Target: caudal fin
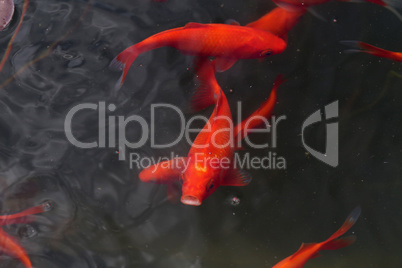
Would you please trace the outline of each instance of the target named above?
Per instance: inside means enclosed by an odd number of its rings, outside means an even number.
[[[353,210],[347,218],[342,226],[331,236],[323,243],[328,243],[332,240],[336,239],[348,231],[355,223],[359,217],[361,212],[361,210],[360,205]]]
[[[114,71],[123,71],[122,75],[118,81],[115,86],[115,92],[117,92],[125,81],[128,71],[132,64],[139,54],[135,46],[135,45],[132,46],[126,49],[115,57],[112,61],[109,66],[110,69]]]
[[[369,44],[364,42],[352,40],[344,40],[346,41],[341,41],[341,44],[356,48],[356,49],[347,50],[346,52],[362,52],[376,56],[385,58],[389,58],[394,60],[398,60],[394,55],[395,53]]]
[[[240,135],[242,140],[249,134],[245,128],[249,129],[253,129],[262,126],[268,117],[271,116],[274,107],[277,100],[277,90],[282,83],[286,81],[283,75],[278,75],[275,80],[270,95],[267,100],[263,102],[257,110],[251,114],[248,118],[244,120],[236,126],[234,130],[235,136]],[[240,138],[236,138],[237,141]]]
[[[221,95],[221,90],[216,80],[215,75],[215,61],[211,61],[206,57],[196,57],[194,60],[194,68],[200,85],[195,91],[190,102],[190,107],[192,112],[200,111],[216,103]]]

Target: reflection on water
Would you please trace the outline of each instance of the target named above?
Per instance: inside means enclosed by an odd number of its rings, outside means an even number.
[[[3,230],[18,239],[36,267],[270,267],[283,258],[295,252],[302,242],[322,241],[337,229],[351,210],[360,204],[363,214],[351,231],[357,236],[356,244],[338,251],[324,252],[322,257],[310,261],[307,267],[399,267],[402,263],[398,249],[402,233],[400,207],[402,203],[400,192],[401,180],[400,128],[402,68],[400,64],[364,54],[344,54],[340,40],[360,40],[393,50],[399,50],[402,43],[401,22],[387,10],[374,5],[333,2],[313,8],[328,21],[322,21],[307,13],[290,33],[288,47],[285,52],[262,61],[242,60],[227,72],[216,75],[234,110],[238,101],[242,101],[243,119],[267,97],[276,74],[283,73],[288,80],[279,91],[275,114],[288,116],[278,130],[278,147],[272,150],[244,149],[254,156],[264,156],[271,150],[287,159],[287,170],[249,170],[254,180],[247,187],[221,187],[198,208],[168,202],[165,185],[141,183],[138,178],[139,169],[131,169],[128,161],[118,161],[118,148],[79,149],[68,142],[64,130],[64,119],[70,108],[82,103],[115,103],[117,108],[114,114],[123,116],[138,115],[150,121],[150,103],[168,103],[184,109],[194,87],[192,65],[192,58],[169,48],[162,48],[141,55],[132,67],[119,95],[112,97],[113,88],[120,75],[107,69],[110,61],[125,48],[155,33],[183,25],[191,21],[205,23],[236,19],[243,25],[255,20],[273,8],[274,4],[265,0],[245,1],[189,1],[169,0],[165,2],[142,1],[94,1],[89,3],[77,0],[63,1],[31,1],[10,57],[0,75],[0,84],[16,73],[20,73],[4,85],[0,92],[0,172],[1,214],[16,212],[50,199],[54,204],[52,211],[38,215],[33,223],[6,226]],[[336,168],[327,166],[306,153],[300,138],[302,123],[311,113],[339,99],[339,131],[340,165]],[[82,141],[90,142],[98,139],[98,113],[92,109],[78,113],[73,125],[74,135]],[[160,112],[156,116],[158,130],[157,141],[162,142],[178,135],[180,123],[168,112]],[[190,146],[181,142],[172,148],[156,150],[146,146],[128,151],[151,157],[169,156],[171,152],[185,156]],[[325,128],[316,126],[309,131],[307,141],[315,147],[325,144]],[[13,21],[9,28],[0,33],[0,51],[4,51],[15,27]],[[0,260],[0,267],[22,267],[18,260],[5,256]],[[138,138],[139,128],[129,127],[126,134],[130,141]],[[21,12],[22,1],[16,1],[17,12]],[[263,136],[255,134],[253,140],[264,140]],[[201,114],[209,117],[210,109]],[[45,53],[45,58],[35,61]]]

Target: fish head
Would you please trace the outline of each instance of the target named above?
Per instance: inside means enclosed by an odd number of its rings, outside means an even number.
[[[264,42],[260,44],[262,44],[262,45],[258,51],[257,50],[258,55],[256,55],[256,58],[265,58],[265,57],[281,53],[286,49],[287,43],[285,40],[269,32],[266,32],[266,34],[264,37]]]
[[[200,171],[196,169],[190,169],[182,175],[182,192],[181,201],[183,204],[197,206],[201,205],[203,200],[204,200],[218,188],[219,186],[218,180],[214,178],[214,177],[210,172],[206,171]]]

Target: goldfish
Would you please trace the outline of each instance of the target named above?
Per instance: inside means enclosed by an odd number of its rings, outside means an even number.
[[[268,31],[286,41],[287,39],[287,34],[296,24],[299,20],[301,16],[305,14],[306,9],[293,10],[290,11],[286,9],[280,7],[276,7],[265,15],[257,20],[246,25],[247,27],[251,27],[257,29]]]
[[[9,235],[0,227],[0,250],[5,253],[18,259],[23,263],[26,268],[32,268],[32,264],[26,252],[18,243],[14,238]],[[0,215],[0,225],[4,225],[23,222],[25,223],[30,222],[33,220],[26,217],[28,216],[40,213],[47,211],[51,208],[51,204],[49,202],[45,202],[40,205],[30,208],[18,213],[9,215]]]
[[[204,57],[214,57],[218,59],[229,60],[261,58],[276,54],[282,53],[286,47],[285,41],[269,32],[244,26],[220,24],[203,24],[191,22],[182,27],[167,30],[156,34],[126,49],[115,57],[110,64],[110,68],[119,71],[124,71],[116,86],[116,90],[122,85],[125,80],[130,67],[137,57],[141,54],[151,50],[166,46],[178,49],[182,54],[199,56]],[[219,61],[215,67],[219,72]]]
[[[249,133],[244,129],[247,124],[244,122],[252,120],[250,116],[242,122],[237,127],[233,128],[233,122],[231,112],[225,95],[216,80],[215,75],[214,62],[210,62],[207,58],[197,71],[201,83],[192,100],[194,106],[205,108],[212,103],[215,104],[214,109],[207,123],[194,140],[187,157],[176,158],[148,167],[140,172],[139,177],[143,182],[149,182],[164,183],[168,184],[168,192],[171,184],[180,181],[182,190],[181,203],[188,205],[198,206],[220,186],[242,186],[246,185],[251,181],[251,177],[248,173],[233,166],[233,155],[237,147],[233,142],[239,134],[242,139]],[[276,81],[269,98],[252,115],[258,115],[263,117],[267,117],[272,113],[273,107],[276,102],[276,90],[284,80],[281,76]],[[249,125],[255,127],[261,123],[252,123],[258,120],[253,120]]]
[[[273,0],[274,3],[280,7],[281,7],[290,11],[296,11],[302,9],[306,9],[312,6],[326,3],[331,1],[333,0]],[[402,7],[402,3],[398,2],[399,1],[387,0],[361,0],[364,1],[369,2],[386,8],[396,15],[402,21],[402,17],[395,8],[395,7],[400,8]],[[341,1],[351,1],[349,0],[338,0]]]
[[[308,260],[319,256],[319,251],[324,250],[334,250],[342,248],[352,244],[355,240],[354,236],[339,238],[342,235],[348,231],[355,223],[360,215],[361,211],[361,207],[356,207],[350,214],[347,218],[342,226],[332,235],[326,240],[322,242],[318,243],[313,243],[305,244],[303,243],[297,252],[281,261],[272,267],[275,268],[301,268],[305,265]]]
[[[353,49],[348,51],[355,52],[365,52],[365,53],[380,57],[387,58],[398,62],[402,62],[402,52],[396,52],[390,51],[377,47],[374,46],[364,42],[358,41],[342,41],[343,44],[352,46],[357,48],[359,48],[355,50]]]

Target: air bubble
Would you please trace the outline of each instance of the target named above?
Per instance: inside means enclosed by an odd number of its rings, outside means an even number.
[[[37,231],[30,225],[26,225],[26,226],[19,228],[18,233],[20,237],[29,238],[31,238],[37,235]]]
[[[42,205],[45,212],[49,211],[53,209],[54,205],[53,201],[49,200],[47,200],[43,202]]]

